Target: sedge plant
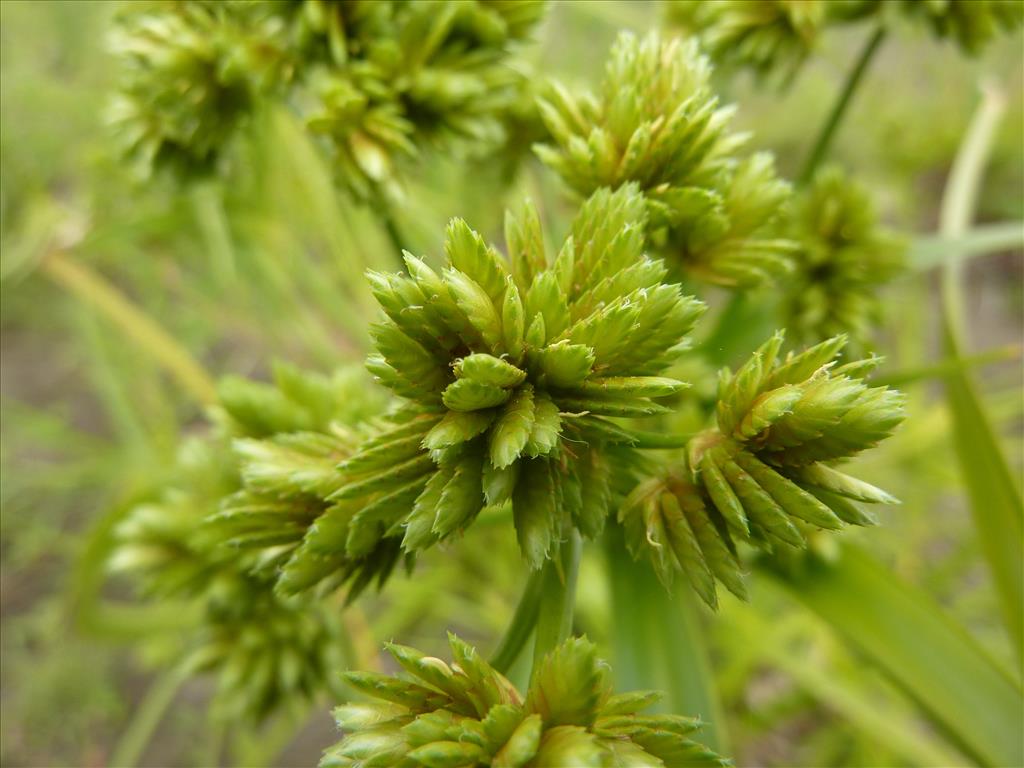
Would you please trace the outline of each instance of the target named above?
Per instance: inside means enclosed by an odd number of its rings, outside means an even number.
[[[656,692],[615,692],[610,668],[573,622],[582,549],[619,546],[667,589],[691,591],[710,609],[720,606],[719,586],[749,601],[748,570],[766,561],[781,569],[843,527],[877,525],[872,507],[897,501],[844,465],[889,438],[905,418],[903,395],[871,377],[883,359],[870,352],[879,318],[878,288],[905,269],[903,242],[883,228],[868,192],[839,167],[819,167],[850,94],[842,95],[796,184],[781,178],[770,153],[750,151],[711,85],[712,61],[792,73],[812,51],[822,26],[879,18],[891,12],[868,2],[677,3],[699,38],[621,33],[611,48],[600,87],[591,93],[554,82],[536,90],[513,61],[544,10],[538,1],[141,3],[119,19],[114,42],[128,66],[111,115],[129,156],[147,170],[170,166],[181,180],[224,170],[234,138],[265,101],[279,100],[298,110],[336,171],[339,187],[359,201],[392,200],[412,157],[512,147],[525,121],[544,136],[533,151],[558,179],[573,214],[564,232],[551,225],[542,201],[521,200],[505,215],[503,244],[453,217],[436,253],[402,252],[402,270],[365,275],[380,311],[368,328],[373,345],[363,372],[345,368],[329,377],[278,364],[272,386],[229,376],[219,385],[207,437],[187,442],[174,481],[130,511],[116,529],[110,571],[130,576],[148,597],[179,599],[198,608],[180,663],[189,672],[216,672],[220,713],[253,725],[297,700],[346,697],[336,677],[358,657],[341,616],[371,594],[401,590],[401,573],[422,570],[428,552],[456,553],[475,527],[492,527],[516,542],[523,596],[491,660],[450,632],[451,663],[392,642],[385,647],[400,672],[346,671],[351,698],[335,710],[341,740],[325,750],[321,766],[721,766],[729,760],[700,742],[698,712],[645,714]],[[754,298],[773,292],[780,328],[764,328],[757,347],[715,377],[697,342],[715,329],[705,310],[716,289]],[[1017,11],[999,2],[950,2],[900,9],[975,53],[997,29],[1018,23]],[[532,637],[528,684],[509,682]]]

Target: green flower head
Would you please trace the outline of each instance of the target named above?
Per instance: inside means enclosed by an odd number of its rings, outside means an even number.
[[[836,470],[833,464],[872,447],[890,434],[903,418],[902,396],[886,387],[870,387],[863,378],[881,361],[876,358],[838,365],[836,359],[846,340],[839,336],[781,360],[777,359],[784,338],[780,332],[767,342],[734,374],[725,369],[720,376],[716,426],[694,437],[688,445],[685,465],[642,482],[625,500],[618,514],[634,557],[649,556],[663,582],[671,583],[674,572],[681,569],[701,597],[714,607],[716,579],[741,598],[746,597],[733,537],[770,551],[774,546],[805,547],[805,528],[839,529],[843,524],[872,525],[875,520],[856,503],[896,503],[888,493]]]
[[[645,715],[639,713],[659,699],[655,692],[635,692],[613,695],[607,682],[608,670],[587,639],[569,639],[550,653],[539,666],[525,696],[453,634],[448,636],[454,661],[450,664],[407,647],[389,644],[388,651],[412,679],[408,680],[377,673],[357,672],[346,675],[350,686],[372,698],[369,702],[344,705],[334,711],[345,738],[325,752],[320,768],[367,765],[420,766],[435,768],[441,766],[671,766],[675,768],[725,766],[731,764],[690,738],[700,727],[700,720],[674,715]]]
[[[701,44],[716,63],[748,67],[763,75],[780,72],[786,77],[792,75],[814,48],[826,19],[830,3],[822,0],[674,0],[667,7],[670,22],[688,32],[698,35]]]
[[[153,499],[130,510],[115,532],[117,544],[107,567],[113,572],[132,575],[145,596],[181,605],[181,628],[186,630],[184,654],[179,662],[187,673],[211,673],[217,680],[215,704],[220,715],[257,721],[297,700],[311,700],[325,690],[340,693],[328,672],[344,659],[345,638],[335,610],[306,600],[275,597],[272,578],[258,572],[254,559],[224,546],[201,525],[205,517],[215,513],[220,499],[238,485],[224,445],[196,440],[185,444],[174,481]]]
[[[796,272],[790,280],[782,302],[782,322],[800,341],[814,342],[843,333],[848,334],[855,349],[864,348],[880,315],[879,290],[900,271],[904,263],[905,245],[901,239],[882,228],[868,191],[836,167],[820,170],[808,188],[800,194],[794,207],[790,235],[800,246]]]
[[[775,237],[774,224],[789,194],[789,186],[777,179],[770,155],[738,156],[746,137],[728,130],[733,108],[720,105],[709,84],[711,68],[694,41],[663,40],[653,33],[642,40],[624,32],[613,46],[600,92],[574,97],[562,86],[553,85],[550,98],[541,103],[542,115],[555,143],[536,147],[537,154],[575,191],[585,196],[602,186],[614,188],[629,182],[637,184],[647,200],[656,242],[663,248],[667,262],[707,281],[742,288],[788,272],[793,244]]]
[[[310,699],[333,684],[328,672],[342,661],[345,642],[335,608],[314,601],[274,594],[278,567],[306,532],[298,523],[326,508],[320,498],[331,490],[337,462],[365,437],[352,430],[382,412],[386,399],[373,391],[364,371],[349,369],[327,378],[284,365],[276,365],[273,386],[230,377],[220,382],[215,434],[205,439],[194,438],[185,443],[171,483],[129,511],[115,531],[117,545],[108,563],[111,572],[132,574],[145,597],[183,602],[183,626],[190,629],[182,663],[189,672],[209,672],[218,676],[217,705],[224,714],[260,719],[294,699]],[[342,581],[352,579],[354,593],[375,577],[385,579],[398,556],[392,558],[376,553],[374,558],[333,564]],[[186,616],[196,617],[190,628]]]
[[[514,63],[514,51],[540,18],[545,5],[538,0],[493,0],[400,2],[396,0],[304,0],[289,2],[270,0],[167,0],[131,3],[116,29],[114,49],[125,64],[125,77],[110,115],[128,152],[145,171],[168,164],[184,174],[211,170],[245,120],[262,104],[280,101],[297,112],[330,156],[340,181],[359,199],[396,193],[403,162],[429,145],[453,149],[500,146],[504,141],[503,121],[524,83]]]
[[[280,22],[271,16],[268,4],[192,2],[172,3],[131,3],[119,18],[111,36],[111,48],[125,65],[121,87],[109,109],[109,119],[125,151],[141,172],[168,166],[183,176],[211,171],[221,152],[250,113],[259,94],[277,81],[283,40]]]
[[[665,266],[643,255],[645,206],[634,186],[612,193],[602,189],[584,204],[558,254],[548,253],[534,209],[507,218],[508,262],[459,219],[452,222],[446,235],[446,267],[439,272],[407,253],[408,274],[371,274],[374,291],[387,317],[372,328],[377,350],[367,365],[385,386],[411,403],[401,425],[372,439],[341,466],[341,486],[331,499],[354,511],[347,551],[395,536],[412,553],[465,528],[484,510],[496,514],[511,511],[524,556],[535,569],[551,554],[569,524],[594,537],[601,529],[608,502],[608,451],[630,439],[608,417],[640,417],[665,411],[658,399],[677,393],[684,384],[660,375],[679,352],[704,306],[663,281]]]
[[[901,4],[902,9],[908,17],[926,24],[937,37],[953,39],[967,54],[978,55],[999,33],[1009,33],[1024,25],[1024,4],[1018,0],[917,0],[913,2],[905,0]]]

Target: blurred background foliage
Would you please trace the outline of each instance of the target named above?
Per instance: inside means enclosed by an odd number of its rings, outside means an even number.
[[[259,114],[230,177],[182,187],[161,176],[141,185],[116,155],[103,114],[117,75],[106,45],[115,2],[0,2],[0,244],[2,248],[2,527],[2,750],[0,762],[10,766],[108,765],[135,714],[156,710],[159,664],[174,651],[185,618],[171,610],[142,614],[127,609],[128,586],[100,573],[111,531],[123,513],[172,472],[180,438],[206,430],[199,403],[206,383],[175,347],[186,349],[212,377],[230,373],[264,378],[276,358],[326,371],[362,357],[373,308],[361,273],[397,265],[387,234],[370,211],[335,190],[328,165],[290,114],[270,109]],[[684,596],[622,600],[591,547],[581,571],[577,626],[610,653],[644,637],[644,622],[665,615],[679,633],[707,631],[709,658],[679,660],[687,646],[651,647],[649,664],[684,693],[712,674],[722,697],[718,711],[706,711],[722,750],[740,765],[954,765],[970,761],[923,718],[913,702],[771,578],[755,573],[750,605],[726,597],[713,620]],[[910,26],[894,30],[871,68],[831,156],[871,191],[882,222],[921,249],[934,242],[943,185],[979,97],[979,80],[995,81],[1008,100],[978,198],[978,223],[1024,219],[1024,35],[1002,37],[974,59]],[[1003,667],[1015,666],[989,572],[982,558],[954,455],[952,418],[932,366],[941,361],[936,270],[914,270],[883,292],[882,374],[909,390],[909,421],[885,447],[859,462],[861,476],[894,492],[904,504],[883,510],[881,527],[842,536],[868,545],[892,573],[931,597]],[[517,601],[522,570],[510,532],[476,526],[463,546],[430,554],[414,579],[396,578],[385,595],[369,598],[344,615],[355,659],[374,659],[380,642],[400,635],[403,643],[439,651],[445,627],[490,648]],[[437,259],[447,218],[458,214],[496,243],[505,206],[527,194],[539,202],[548,232],[564,232],[572,209],[555,177],[529,159],[506,186],[507,169],[495,162],[434,157],[427,154],[412,173],[396,218],[412,252]],[[203,710],[214,686],[202,678],[188,682],[140,749],[143,764],[311,765],[333,737],[327,703],[225,734],[208,726]],[[826,31],[817,49],[786,89],[745,74],[716,74],[723,100],[738,103],[738,126],[753,131],[753,146],[776,152],[781,173],[792,179],[865,34],[863,27]],[[985,402],[1019,479],[1022,459],[1022,254],[1013,250],[972,260],[963,276],[970,354],[992,352],[981,374]],[[596,86],[607,49],[621,27],[641,31],[665,25],[661,3],[555,1],[527,54],[538,70],[572,84]],[[736,342],[727,364],[748,354],[759,337]],[[145,632],[159,638],[142,654],[125,652]]]

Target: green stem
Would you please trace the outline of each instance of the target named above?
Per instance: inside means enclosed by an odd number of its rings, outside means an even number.
[[[985,92],[982,103],[975,115],[953,164],[941,202],[939,221],[940,235],[951,239],[963,236],[970,225],[984,170],[999,119],[1005,108],[1004,97],[992,88]],[[963,310],[963,298],[961,290],[962,264],[952,259],[944,262],[941,285],[945,336],[947,349],[954,355],[959,354],[964,327]]]
[[[680,434],[638,430],[624,430],[634,439],[633,447],[641,449],[675,449],[684,448],[694,435],[690,434]]]
[[[541,599],[544,593],[544,575],[545,571],[542,569],[531,573],[527,581],[512,619],[490,660],[491,666],[501,673],[507,673],[519,656],[537,623]]]
[[[173,701],[178,690],[189,676],[186,665],[180,664],[166,672],[151,685],[137,709],[135,715],[113,751],[109,765],[119,768],[129,768],[137,764],[159,723]]]
[[[566,541],[562,543],[558,557],[547,562],[541,570],[542,596],[538,613],[533,662],[533,675],[537,671],[543,659],[564,640],[571,635],[572,630],[576,585],[582,544],[579,533],[573,529]]]
[[[1007,251],[1018,250],[1024,247],[1024,221],[1010,221],[1001,223],[982,224],[956,237],[945,237],[941,235],[923,236],[917,238],[911,248],[908,261],[911,271],[922,271],[941,266],[950,261],[960,261]]]
[[[1017,360],[1021,358],[1021,349],[1016,345],[1007,345],[969,356],[953,357],[931,364],[896,371],[892,373],[872,377],[871,382],[873,386],[903,386],[951,376],[975,367],[981,367],[992,364]]]
[[[873,33],[865,45],[854,67],[850,72],[844,86],[827,119],[803,168],[799,177],[800,184],[806,184],[812,177],[827,153],[834,136],[862,79],[871,60],[886,34],[885,28],[880,26]]]
[[[206,766],[213,768],[222,764],[221,757],[226,739],[227,723],[225,719],[212,717],[208,715],[208,724],[205,736],[205,740],[201,747],[198,757],[199,765]]]
[[[404,269],[404,252],[407,248],[407,242],[399,226],[391,204],[384,192],[378,189],[374,195],[375,212],[385,231],[400,269]]]
[[[206,181],[196,185],[191,192],[191,201],[195,218],[219,289],[224,291],[238,288],[236,261],[230,228],[224,207],[223,192],[216,182]]]

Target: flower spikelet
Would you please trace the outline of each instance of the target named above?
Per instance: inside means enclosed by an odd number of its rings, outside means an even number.
[[[660,399],[680,391],[683,383],[660,375],[676,357],[704,305],[663,281],[665,266],[643,255],[645,208],[642,198],[631,184],[613,193],[601,189],[584,204],[558,254],[547,254],[536,211],[530,207],[507,220],[508,261],[459,219],[449,225],[445,247],[447,263],[439,272],[407,253],[408,274],[371,274],[374,291],[387,317],[372,328],[377,350],[367,364],[380,381],[419,412],[371,440],[341,466],[341,488],[330,498],[354,513],[347,549],[350,553],[383,538],[398,537],[406,551],[415,552],[468,527],[482,510],[511,512],[523,554],[531,567],[538,568],[557,546],[566,526],[573,525],[590,537],[599,534],[607,510],[613,451],[631,440],[611,419],[664,413]]]
[[[343,739],[324,753],[320,768],[367,765],[439,766],[614,765],[675,766],[723,766],[731,764],[690,738],[701,725],[699,720],[675,715],[646,715],[639,713],[660,698],[653,692],[611,693],[607,666],[597,658],[595,646],[584,638],[566,640],[542,661],[525,696],[454,635],[448,635],[454,661],[450,664],[405,646],[387,645],[387,650],[411,680],[375,673],[357,672],[346,675],[350,686],[371,698],[368,702],[343,705],[334,710],[338,725],[345,733]]]
[[[742,158],[738,151],[747,138],[728,129],[733,109],[720,105],[709,84],[711,68],[694,41],[663,40],[653,33],[642,39],[624,32],[613,45],[600,93],[575,96],[559,84],[552,86],[550,97],[541,103],[541,113],[555,144],[536,146],[536,153],[576,192],[586,196],[602,185],[612,188],[631,182],[637,184],[648,202],[654,240],[663,246],[668,262],[709,281],[732,287],[751,286],[788,271],[793,244],[775,236],[774,226],[790,191],[788,185],[776,178],[772,158],[765,154]]]
[[[781,360],[777,357],[783,341],[781,332],[764,344],[734,375],[725,369],[719,379],[716,426],[696,435],[687,446],[686,464],[641,482],[623,502],[618,516],[626,531],[627,543],[635,557],[649,556],[661,580],[670,584],[675,571],[682,571],[707,604],[714,606],[716,580],[742,598],[746,595],[736,554],[735,537],[767,550],[779,544],[800,548],[806,545],[803,528],[839,529],[843,524],[872,525],[875,519],[857,504],[896,503],[892,495],[835,469],[834,464],[872,447],[891,433],[903,419],[902,396],[886,387],[872,387],[863,379],[880,361],[879,357],[839,365],[836,360],[846,341],[841,335]]]

